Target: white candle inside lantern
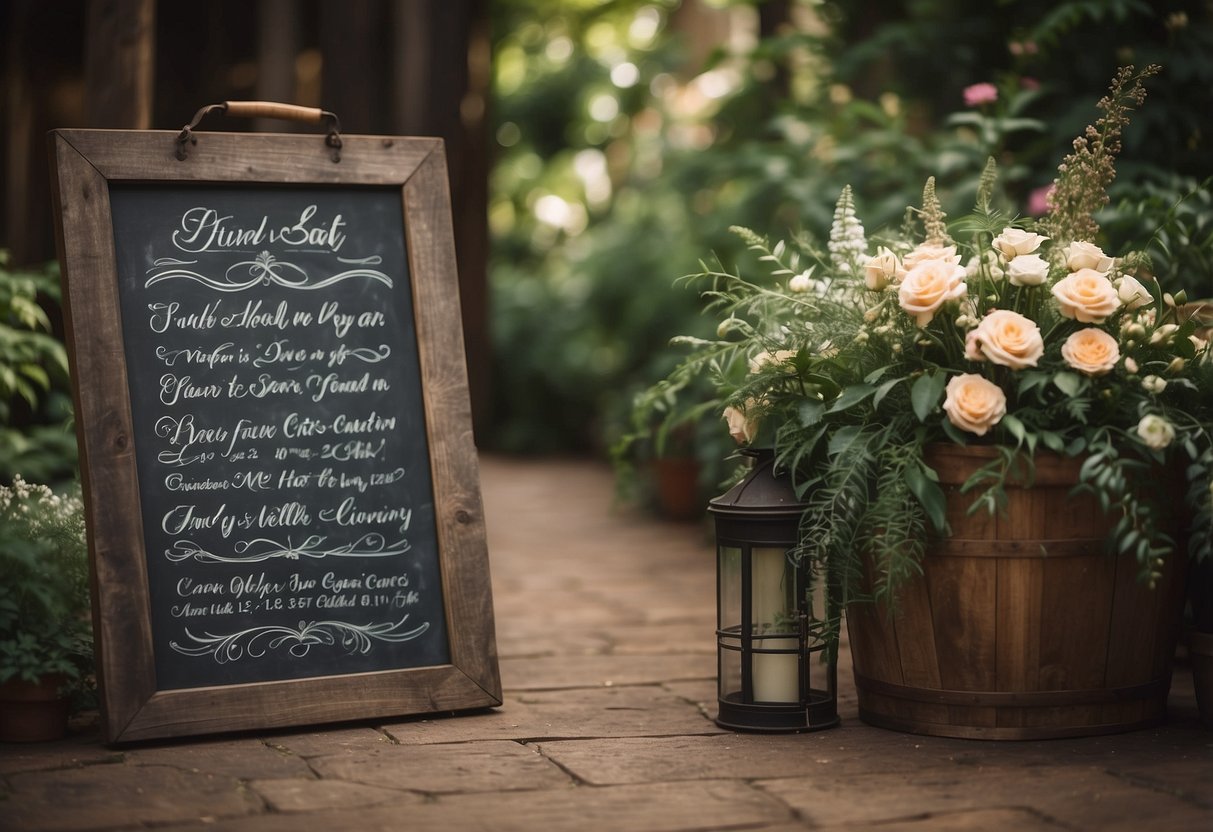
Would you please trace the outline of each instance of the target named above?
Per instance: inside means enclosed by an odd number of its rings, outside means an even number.
[[[751,574],[751,618],[754,628],[754,635],[781,634],[787,633],[791,637],[756,639],[752,643],[755,649],[786,649],[797,651],[799,639],[793,628],[795,619],[791,612],[791,569],[784,549],[755,547],[752,551]],[[800,698],[798,657],[796,651],[784,654],[752,653],[752,667],[753,700],[761,702],[797,702]]]

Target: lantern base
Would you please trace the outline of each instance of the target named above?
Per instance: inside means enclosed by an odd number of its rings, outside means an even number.
[[[748,704],[740,701],[740,693],[731,694],[718,698],[718,715],[715,721],[720,727],[738,731],[769,733],[794,733],[815,731],[835,727],[840,724],[835,699],[826,691],[811,688],[807,707],[791,704]]]

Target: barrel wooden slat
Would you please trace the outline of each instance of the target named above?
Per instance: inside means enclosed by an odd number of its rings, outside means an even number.
[[[1034,739],[1104,734],[1149,726],[1163,719],[1182,596],[1183,559],[1173,557],[1155,591],[1137,581],[1137,562],[1130,556],[1112,556],[1103,541],[1110,524],[1091,495],[1069,496],[1082,461],[1046,455],[1037,458],[1032,488],[1009,487],[1007,511],[993,518],[983,511],[967,514],[973,497],[958,490],[975,468],[996,458],[993,448],[933,448],[928,458],[944,486],[951,538],[928,544],[923,579],[910,582],[899,594],[896,616],[868,605],[847,610],[861,718],[877,726],[936,735],[996,739]]]
[[[921,633],[930,633],[932,626],[930,600],[925,582],[916,582],[906,587],[902,596],[905,601],[897,627],[908,633],[914,633],[915,637],[897,639],[902,678],[905,685],[939,688],[941,684],[936,646],[933,639],[918,637]]]
[[[1043,572],[1040,560],[1014,559],[1000,559],[997,563],[997,655],[997,676],[1000,688],[1029,691],[1039,689],[1040,648],[1042,635],[1040,626]],[[999,714],[998,725],[1021,726],[1024,722],[1022,709],[1006,709]]]

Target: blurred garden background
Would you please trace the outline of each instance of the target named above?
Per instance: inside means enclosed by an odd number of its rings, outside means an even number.
[[[333,109],[347,131],[443,135],[451,165],[465,327],[478,445],[494,453],[608,456],[625,435],[641,436],[627,452],[640,472],[656,452],[632,414],[635,399],[678,361],[671,336],[714,333],[718,322],[701,314],[699,297],[674,282],[717,258],[726,269],[746,267],[744,246],[728,227],[746,226],[775,238],[798,234],[825,238],[840,190],[849,183],[868,232],[898,222],[932,175],[949,216],[969,211],[986,158],[999,161],[1002,210],[1026,218],[1042,211],[1044,193],[1072,139],[1099,115],[1095,107],[1119,65],[1158,63],[1164,68],[1126,134],[1111,202],[1100,217],[1109,251],[1147,250],[1166,289],[1213,297],[1213,4],[1205,0],[872,0],[860,3],[813,0],[367,0],[338,4],[276,0],[207,3],[198,8],[145,0],[97,3],[6,3],[5,196],[0,245],[9,252],[0,271],[0,479],[70,480],[76,462],[55,267],[44,132],[56,126],[180,127],[198,106],[226,99],[268,98]],[[717,413],[709,412],[670,434],[664,453],[698,458],[698,501],[717,491],[732,444]],[[118,72],[103,39],[135,54],[135,70]],[[282,125],[224,123],[211,129],[284,129]],[[692,409],[701,391],[685,389],[678,406]],[[646,476],[632,495],[647,498]],[[143,107],[123,113],[133,95]]]

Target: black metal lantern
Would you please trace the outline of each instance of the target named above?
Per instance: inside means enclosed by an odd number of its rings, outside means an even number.
[[[835,661],[820,662],[827,645],[824,625],[830,616],[832,600],[827,588],[809,580],[807,570],[794,563],[787,554],[797,541],[800,517],[804,508],[787,477],[775,474],[773,450],[750,451],[755,458],[751,473],[725,494],[710,501],[708,511],[714,516],[717,545],[718,724],[729,729],[775,732],[811,731],[838,725]]]

